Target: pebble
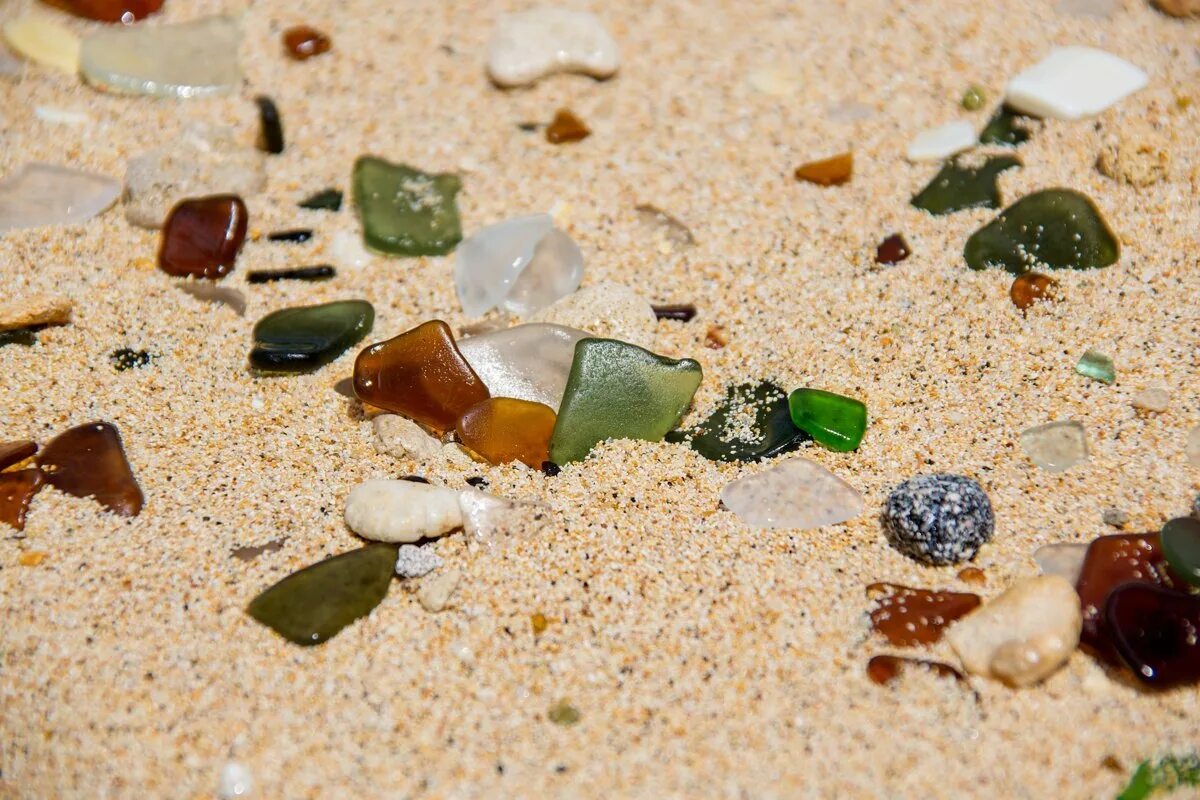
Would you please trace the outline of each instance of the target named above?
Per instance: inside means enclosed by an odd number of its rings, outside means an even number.
[[[163,225],[158,256],[158,268],[164,272],[175,277],[219,279],[231,272],[245,239],[248,223],[248,214],[244,202],[236,195],[213,195],[185,199],[172,208]]]
[[[916,560],[935,565],[955,564],[973,558],[981,546],[992,538],[994,527],[994,516],[988,496],[977,481],[963,476],[946,474],[918,475],[900,484],[890,493],[882,514],[885,531],[893,547]]]
[[[347,525],[356,533],[370,540],[393,543],[417,541],[422,538],[440,536],[463,525],[463,516],[456,491],[443,487],[403,480],[376,479],[367,481],[353,488],[347,497],[344,514]]]
[[[1040,468],[1052,473],[1059,473],[1087,460],[1089,455],[1084,427],[1076,421],[1058,421],[1029,428],[1020,433],[1020,444],[1027,456]]]
[[[330,251],[338,265],[355,269],[360,269],[369,264],[373,256],[364,246],[361,237],[347,231],[338,231],[333,237],[330,247]]]
[[[218,795],[221,800],[234,800],[249,797],[253,789],[253,782],[250,770],[245,766],[237,762],[227,762],[222,768],[218,783]]]
[[[0,233],[10,230],[36,227],[81,224],[100,214],[115,202],[121,193],[121,186],[119,182],[106,176],[66,167],[40,163],[28,163],[0,181]]]
[[[1080,46],[1055,47],[1042,61],[1011,78],[1006,91],[1006,103],[1017,111],[1039,117],[1071,120],[1098,114],[1146,85],[1149,78],[1144,71],[1127,61],[1102,50]]]
[[[442,571],[430,578],[425,579],[421,584],[417,592],[418,601],[425,610],[431,613],[437,613],[443,611],[448,605],[450,600],[461,580],[461,573],[456,568]]]
[[[1131,399],[1131,404],[1136,410],[1154,413],[1162,413],[1169,409],[1170,401],[1170,394],[1165,388],[1153,387],[1142,390]]]
[[[54,325],[64,325],[70,322],[74,305],[72,301],[45,295],[37,295],[0,303],[0,332],[35,326]]]
[[[583,277],[583,255],[570,236],[555,226],[553,218],[547,214],[537,214],[510,219],[484,228],[461,243],[456,250],[454,278],[457,294],[464,311],[469,317],[478,317],[498,306],[510,313],[521,315],[532,314],[575,292]]]
[[[1130,516],[1123,510],[1113,507],[1104,510],[1102,514],[1102,521],[1107,525],[1118,528],[1122,528],[1130,521]]]
[[[859,516],[864,510],[863,496],[850,485],[814,461],[798,457],[785,460],[766,470],[732,481],[721,490],[721,502],[746,524],[758,528],[785,528],[807,530],[841,523]]]
[[[434,459],[442,453],[442,445],[440,441],[429,434],[415,422],[397,414],[379,414],[372,422],[376,438],[376,447],[379,452],[386,453],[398,458],[412,457],[419,460]]]
[[[599,337],[607,337],[649,349],[653,348],[657,331],[657,318],[650,303],[635,291],[623,285],[611,282],[601,282],[575,292],[534,315],[530,321],[556,324],[590,332]]]
[[[121,436],[115,426],[107,422],[95,422],[72,428],[60,434],[48,443],[37,456],[38,466],[45,472],[47,482],[60,491],[78,497],[93,499],[108,510],[122,516],[133,517],[138,515],[144,504],[144,497],[124,452]]]
[[[434,552],[432,548],[405,544],[398,548],[395,570],[397,575],[402,578],[419,578],[443,566],[444,560]]]
[[[76,75],[80,60],[81,39],[72,31],[47,17],[35,14],[27,14],[3,23],[3,38],[13,50],[28,60],[59,70],[70,75]]]
[[[172,208],[183,199],[218,194],[229,194],[245,197],[256,195],[266,187],[265,155],[257,149],[239,145],[231,128],[203,125],[190,127],[161,147],[131,159],[125,173],[125,215],[132,224],[148,228],[160,228]]]
[[[84,39],[80,50],[79,69],[86,81],[95,86],[114,92],[186,99],[223,94],[240,86],[242,79],[237,60],[241,37],[238,21],[228,16],[213,16],[182,23],[115,27],[96,30]]]
[[[995,678],[1015,687],[1029,686],[1046,678],[1064,664],[1078,644],[1082,623],[1079,598],[1069,581],[1057,575],[1044,575],[1019,581],[999,596],[957,622],[949,629],[946,638],[961,660],[967,672]]]
[[[488,47],[487,70],[492,80],[501,87],[513,87],[531,84],[547,76],[562,72],[584,73],[598,79],[610,78],[619,68],[619,56],[617,43],[598,17],[588,12],[543,7],[501,15],[497,21]]]
[[[1111,178],[1136,187],[1145,187],[1168,179],[1171,166],[1171,153],[1167,137],[1154,128],[1149,122],[1126,122],[1116,133],[1106,137],[1097,157],[1096,166],[1101,173]]]
[[[540,403],[557,413],[561,402],[573,361],[576,342],[592,335],[585,331],[553,324],[531,323],[473,336],[460,340],[457,344],[462,355],[494,395]]]
[[[962,151],[972,148],[976,142],[976,135],[974,127],[970,121],[960,120],[946,123],[938,127],[921,132],[909,144],[906,153],[907,160],[914,162],[940,161]]]
[[[1055,543],[1041,546],[1034,552],[1033,557],[1043,575],[1056,575],[1062,577],[1074,586],[1077,582],[1082,569],[1089,545],[1085,543]]]

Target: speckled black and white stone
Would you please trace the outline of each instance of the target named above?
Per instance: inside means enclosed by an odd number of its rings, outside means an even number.
[[[963,476],[944,474],[918,476],[905,481],[892,491],[883,510],[883,523],[890,542],[896,549],[913,558],[934,565],[955,564],[972,558],[982,544],[990,540],[994,529],[994,516],[988,497],[978,482]]]

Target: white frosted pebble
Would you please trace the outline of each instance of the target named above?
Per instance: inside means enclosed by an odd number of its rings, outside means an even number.
[[[545,76],[560,72],[579,72],[601,79],[609,77],[617,71],[619,64],[618,45],[598,17],[588,12],[543,7],[516,13],[500,15],[488,47],[487,68],[491,79],[503,88],[530,84]]]
[[[938,127],[924,131],[916,136],[908,146],[906,157],[912,162],[938,161],[973,147],[976,142],[976,134],[973,126],[970,122],[961,120],[947,123]]]
[[[367,481],[353,488],[346,501],[344,516],[347,524],[354,532],[368,539],[384,542],[413,542],[425,537],[437,537],[463,525],[463,515],[459,508],[458,493],[450,489],[412,481],[378,479]]]
[[[394,414],[380,414],[373,419],[377,450],[401,458],[410,456],[417,459],[430,459],[438,457],[442,452],[442,443],[423,429],[416,423],[402,416]]]
[[[439,573],[423,581],[417,593],[418,600],[424,609],[432,613],[440,612],[446,608],[452,595],[458,586],[461,576],[459,570],[451,569]]]
[[[27,59],[72,75],[78,71],[81,43],[79,38],[69,29],[47,17],[34,14],[28,14],[8,21],[3,24],[3,34],[6,42],[14,51]]]
[[[1067,46],[1054,48],[1043,60],[1023,71],[1010,80],[1006,92],[1006,103],[1016,110],[1036,116],[1070,120],[1098,114],[1122,99],[1144,87],[1148,81],[1148,75],[1135,65],[1110,53],[1094,48],[1079,46]]]
[[[63,109],[47,106],[35,106],[34,111],[35,116],[39,119],[52,124],[83,125],[91,122],[91,118],[85,113],[67,109]]]

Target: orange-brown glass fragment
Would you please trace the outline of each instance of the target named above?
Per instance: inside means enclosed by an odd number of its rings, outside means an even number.
[[[873,629],[885,636],[892,645],[903,647],[938,642],[947,626],[979,606],[981,601],[977,594],[917,589],[889,583],[874,583],[867,586],[867,596],[878,600],[870,615]]]
[[[808,182],[823,186],[841,185],[849,181],[852,175],[853,167],[853,156],[851,152],[847,152],[825,159],[806,163],[795,169],[795,179]]]
[[[111,511],[124,516],[137,516],[145,501],[124,453],[121,438],[115,426],[106,422],[95,422],[69,429],[49,442],[38,456],[37,461],[44,472],[46,481],[54,488],[77,497],[91,497]]]
[[[889,655],[877,655],[870,659],[867,666],[868,677],[876,684],[885,685],[895,680],[903,670],[910,666],[923,668],[932,672],[939,677],[952,677],[958,681],[965,683],[965,676],[951,665],[942,662]]]
[[[1010,289],[1010,299],[1017,308],[1024,310],[1041,301],[1052,301],[1057,300],[1059,283],[1052,278],[1044,274],[1033,272],[1027,272],[1017,277],[1013,282]]]
[[[0,470],[5,469],[26,459],[35,454],[38,448],[35,442],[27,440],[16,440],[18,441],[0,442]]]
[[[245,239],[248,222],[247,210],[242,200],[235,195],[214,195],[182,200],[169,213],[162,230],[158,264],[160,269],[173,276],[217,279],[225,276],[233,269],[235,261]]]
[[[285,48],[290,57],[296,60],[302,61],[329,51],[332,43],[327,35],[316,29],[306,25],[300,25],[289,28],[283,32],[283,40]]]
[[[586,138],[592,133],[583,121],[568,109],[559,109],[546,131],[546,138],[549,143],[558,144],[576,142]]]
[[[26,514],[32,498],[44,485],[44,475],[38,468],[32,468],[0,474],[0,522],[8,525],[19,531],[24,530]]]
[[[490,398],[471,407],[458,421],[457,432],[459,439],[464,445],[494,464],[498,464],[518,460],[535,469],[540,469],[542,463],[549,460],[549,442],[555,426],[556,416],[553,410],[544,404],[512,398]]]
[[[365,403],[401,414],[441,432],[454,429],[459,418],[469,409],[490,396],[487,388],[458,350],[448,325],[440,320],[432,320],[389,340],[371,345],[359,353],[354,367],[354,392]]]
[[[164,0],[47,0],[48,3],[78,16],[97,21],[130,23],[144,18],[160,9]]]

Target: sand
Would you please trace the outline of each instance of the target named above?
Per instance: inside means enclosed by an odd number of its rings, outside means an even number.
[[[1199,422],[1197,313],[1197,23],[1165,18],[1139,0],[1122,0],[1110,19],[1063,14],[1049,0],[594,4],[621,44],[624,63],[613,81],[560,77],[523,91],[499,92],[483,76],[484,43],[502,3],[259,0],[245,12],[245,89],[237,96],[188,103],[107,96],[34,66],[0,88],[0,174],[37,159],[122,175],[126,161],[199,120],[233,124],[247,143],[256,135],[255,93],[272,94],[283,114],[289,148],[269,163],[269,190],[248,200],[254,232],[227,284],[247,294],[246,316],[187,297],[153,268],[157,234],[128,225],[119,206],[83,226],[15,232],[0,238],[3,295],[63,295],[76,303],[73,323],[44,331],[36,348],[0,347],[0,434],[44,441],[71,425],[104,418],[119,426],[147,504],[133,521],[102,513],[94,503],[46,490],[35,499],[25,534],[0,533],[0,797],[214,797],[221,766],[234,759],[252,770],[256,797],[1112,797],[1142,758],[1197,748],[1196,688],[1151,695],[1113,680],[1081,652],[1041,687],[1018,691],[973,678],[979,696],[922,674],[885,689],[866,680],[866,659],[889,648],[867,630],[865,584],[879,580],[968,590],[952,568],[923,568],[887,546],[876,514],[891,486],[919,472],[954,471],[979,479],[996,508],[996,537],[978,555],[988,597],[1035,570],[1033,548],[1113,532],[1100,519],[1107,506],[1127,510],[1130,531],[1151,530],[1190,507],[1200,476],[1184,459],[1185,433]],[[553,479],[520,467],[401,461],[377,452],[362,408],[333,389],[351,370],[353,352],[312,376],[255,380],[245,369],[253,322],[275,308],[360,297],[376,305],[375,341],[437,316],[461,326],[449,258],[375,259],[324,284],[244,285],[248,270],[335,261],[330,242],[357,227],[355,215],[298,211],[296,201],[329,185],[346,188],[353,158],[365,152],[464,177],[460,204],[466,231],[513,215],[555,209],[586,253],[586,282],[623,281],[655,301],[696,303],[696,321],[659,323],[658,352],[699,359],[706,375],[693,414],[706,413],[728,384],[758,377],[852,394],[867,402],[872,423],[858,453],[804,452],[864,492],[868,513],[846,524],[809,532],[751,530],[717,507],[722,485],[763,465],[715,465],[678,446],[627,442],[610,445]],[[1040,187],[1071,186],[1096,200],[1125,247],[1118,265],[1101,271],[1059,274],[1066,301],[1022,314],[1007,300],[1010,275],[966,269],[960,247],[992,211],[932,218],[907,205],[937,166],[907,164],[902,153],[916,132],[964,115],[980,128],[1007,78],[1059,43],[1101,46],[1147,69],[1151,86],[1093,120],[1045,124],[999,181],[1007,202]],[[453,487],[485,475],[493,493],[545,503],[545,518],[490,551],[448,537],[436,551],[464,577],[447,611],[431,615],[401,582],[372,614],[320,648],[297,649],[242,613],[255,593],[296,569],[359,544],[340,519],[345,494],[361,480],[414,473]],[[1105,134],[1142,119],[1161,126],[1173,157],[1170,180],[1135,190],[1093,168]],[[1035,469],[1016,444],[1022,428],[1058,419],[1077,419],[1087,427],[1091,462],[1056,476]],[[697,246],[665,253],[637,225],[637,204],[654,203],[691,227]],[[850,148],[856,153],[854,181],[828,189],[793,182],[796,165]],[[333,54],[297,65],[281,56],[279,32],[303,21],[332,34]],[[581,144],[554,147],[517,123],[548,120],[565,104],[595,131]],[[1110,354],[1119,373],[1112,387],[1078,377],[1072,366],[1088,347]],[[793,72],[797,91],[783,98],[753,90],[746,76],[764,66]],[[914,254],[894,268],[873,269],[874,244],[901,230]],[[116,373],[107,354],[123,346],[159,354],[149,367]],[[1137,414],[1130,399],[1158,384],[1171,390],[1165,413]],[[38,104],[86,112],[90,125],[51,125],[34,117]],[[268,244],[265,232],[304,225],[317,229],[313,245]],[[169,0],[164,20],[184,20],[231,4]],[[956,105],[969,83],[982,85],[992,102],[970,115]],[[283,537],[284,547],[244,563],[230,552]],[[570,728],[546,720],[560,698],[582,713]],[[724,350],[702,345],[710,324],[726,329]],[[31,550],[48,554],[37,567],[17,562]],[[531,613],[550,623],[534,638]],[[924,656],[953,659],[943,644]]]

